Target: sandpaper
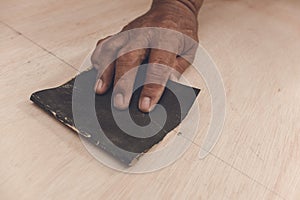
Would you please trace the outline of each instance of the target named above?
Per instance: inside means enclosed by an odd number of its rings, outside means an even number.
[[[91,69],[83,72],[76,77],[61,86],[36,92],[31,95],[30,99],[41,108],[53,116],[62,123],[78,133],[91,143],[100,149],[105,151],[129,167],[141,155],[146,152],[154,145],[160,142],[172,129],[176,128],[185,117],[193,104],[201,89],[193,88],[172,81],[168,81],[166,88],[158,104],[164,108],[167,116],[164,122],[154,116],[160,116],[159,109],[155,109],[149,113],[141,112],[138,108],[138,102],[142,87],[137,87],[132,96],[128,110],[123,111],[115,109],[111,105],[111,99],[113,91],[112,85],[104,95],[98,95],[94,93],[94,87],[97,73],[95,69]],[[155,121],[154,126],[157,126],[159,130],[156,134],[149,137],[138,137],[127,133],[122,130],[115,121],[113,113],[122,115],[125,112],[129,112],[131,120],[137,125],[142,127],[149,125],[151,120]],[[143,76],[137,76],[136,83],[143,82]],[[140,135],[147,135],[148,130],[144,128]],[[144,73],[143,70],[139,70],[138,74]],[[149,133],[153,127],[149,126]],[[153,118],[150,119],[150,113]]]

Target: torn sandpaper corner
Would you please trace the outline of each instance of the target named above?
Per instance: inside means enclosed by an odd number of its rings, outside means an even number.
[[[138,110],[138,100],[141,90],[140,86],[133,94],[129,108],[130,115],[135,124],[142,127],[148,125],[151,120],[155,121],[159,129],[157,133],[150,137],[136,137],[123,131],[116,123],[113,116],[113,112],[122,115],[122,111],[115,110],[111,105],[112,87],[103,95],[95,95],[93,90],[96,77],[96,69],[91,69],[80,74],[68,82],[56,88],[48,89],[36,92],[32,94],[30,99],[41,108],[53,116],[62,123],[78,133],[97,147],[107,152],[127,166],[131,166],[138,157],[149,150],[153,146],[161,141],[165,137],[167,133],[178,126],[181,121],[185,118],[201,89],[192,88],[172,81],[168,81],[166,88],[158,104],[163,106],[167,115],[163,125],[161,121],[156,121],[154,117],[160,115],[155,108],[151,113],[151,119],[150,121],[149,113],[144,113]],[[77,99],[80,99],[79,103],[73,100],[75,95]],[[143,129],[144,131],[143,135],[147,135],[148,130]],[[143,81],[142,77],[139,81],[138,77],[135,83]],[[191,90],[194,95],[190,95]],[[148,131],[151,132],[151,126]]]

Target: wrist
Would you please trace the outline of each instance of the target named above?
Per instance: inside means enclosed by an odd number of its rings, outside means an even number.
[[[173,6],[179,9],[181,9],[180,8],[188,11],[194,15],[196,18],[197,16],[199,11],[202,5],[203,0],[153,0],[153,2],[151,8],[159,7],[164,6],[169,6],[169,7]]]

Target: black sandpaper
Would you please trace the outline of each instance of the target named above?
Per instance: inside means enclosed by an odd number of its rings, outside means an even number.
[[[172,81],[168,81],[166,88],[158,104],[165,108],[167,115],[164,125],[161,121],[152,118],[159,130],[156,134],[150,137],[137,137],[126,133],[116,124],[112,113],[122,114],[127,111],[122,111],[114,109],[111,105],[112,87],[103,95],[95,95],[93,90],[96,79],[96,69],[91,69],[80,74],[68,82],[58,87],[44,90],[36,92],[31,95],[30,99],[41,108],[53,116],[62,123],[83,136],[87,140],[96,146],[107,152],[126,165],[131,165],[135,159],[150,149],[154,145],[160,142],[165,137],[168,132],[177,127],[186,116],[201,89],[193,88]],[[139,126],[147,126],[150,122],[149,113],[141,112],[138,108],[138,99],[143,87],[138,87],[133,93],[129,107],[129,112],[132,120]],[[94,102],[94,107],[90,108],[89,104],[84,102]],[[96,113],[96,124],[94,118],[92,110]],[[147,129],[140,135],[147,135]],[[73,101],[75,96],[81,101]],[[156,109],[150,112],[155,116]],[[144,78],[140,78],[137,82],[142,82]],[[189,95],[188,91],[192,91],[194,95]],[[74,115],[74,111],[77,113],[82,113],[82,116],[78,114]],[[181,95],[180,100],[178,100],[178,95]],[[93,96],[89,95],[93,92]]]

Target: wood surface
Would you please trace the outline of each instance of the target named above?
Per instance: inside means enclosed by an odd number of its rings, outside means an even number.
[[[60,85],[75,75],[85,57],[94,47],[98,39],[117,32],[127,23],[148,9],[151,1],[131,0],[90,0],[86,1],[72,0],[0,0],[0,87],[0,134],[0,199],[151,199],[200,199],[204,200],[235,199],[294,199],[300,199],[300,81],[300,1],[296,0],[240,0],[206,0],[199,15],[200,28],[199,33],[200,42],[207,50],[217,65],[223,78],[227,96],[226,119],[221,137],[212,152],[203,160],[198,160],[198,152],[204,140],[211,114],[210,96],[203,81],[194,75],[192,67],[184,75],[202,89],[199,100],[201,119],[199,132],[192,145],[182,157],[170,166],[155,172],[143,174],[132,174],[122,173],[102,165],[89,154],[77,136],[33,105],[29,100],[30,94],[36,90]]]

